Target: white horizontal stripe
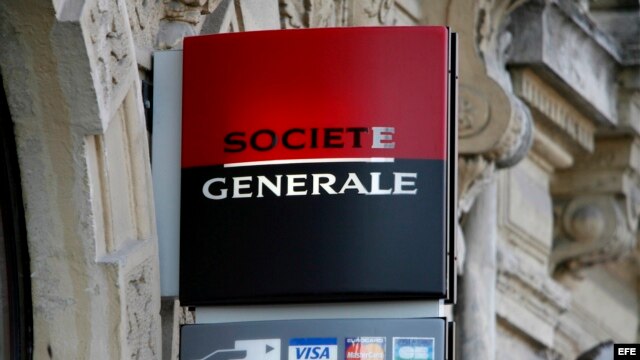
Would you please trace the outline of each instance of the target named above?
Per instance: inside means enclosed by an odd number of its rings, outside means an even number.
[[[328,158],[306,159],[298,159],[276,160],[257,161],[251,162],[245,162],[224,164],[224,167],[240,167],[249,166],[270,165],[293,164],[318,163],[345,162],[394,162],[394,158],[388,158],[374,157],[372,158]]]

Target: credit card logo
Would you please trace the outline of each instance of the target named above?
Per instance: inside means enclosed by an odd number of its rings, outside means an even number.
[[[393,360],[434,360],[434,338],[399,338],[393,338]]]
[[[337,338],[294,338],[289,340],[288,360],[337,360],[338,358]]]
[[[382,337],[348,337],[345,341],[345,357],[347,360],[351,359],[378,360],[384,360],[385,358],[386,338]]]

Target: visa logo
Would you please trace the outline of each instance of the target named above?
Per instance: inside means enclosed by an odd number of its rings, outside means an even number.
[[[289,347],[288,360],[338,360],[338,354],[337,339],[333,338],[295,338],[290,340]]]
[[[330,359],[330,351],[329,347],[319,347],[296,347],[295,351],[297,360],[306,359],[316,360],[317,359]]]

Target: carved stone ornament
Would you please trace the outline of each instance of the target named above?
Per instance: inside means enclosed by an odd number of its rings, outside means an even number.
[[[495,165],[479,155],[475,156],[460,156],[458,159],[458,194],[460,194],[458,202],[458,216],[469,211],[476,196],[481,192],[485,185],[494,180]]]
[[[531,114],[526,106],[514,93],[511,77],[507,70],[505,54],[511,38],[506,31],[510,13],[525,2],[520,0],[482,0],[470,2],[466,0],[453,0],[445,2],[430,2],[425,6],[426,24],[435,25],[446,24],[458,34],[459,71],[458,122],[459,135],[458,150],[458,221],[471,209],[476,197],[493,181],[495,169],[512,166],[525,157],[533,142],[533,123]],[[460,270],[463,266],[465,245],[462,232],[458,226],[457,244],[459,252],[457,263]]]
[[[282,27],[287,29],[294,28],[310,28],[344,26],[366,26],[395,25],[400,23],[404,25],[417,25],[417,23],[405,23],[399,22],[396,16],[396,0],[279,0],[281,16]]]
[[[318,28],[339,26],[343,24],[341,19],[339,19],[339,10],[341,10],[343,5],[343,1],[325,0],[279,0],[280,8],[280,14],[282,27],[286,29],[307,28]]]
[[[101,121],[100,127],[87,128],[87,132],[95,134],[104,132],[115,113],[113,109],[117,109],[123,100],[135,76],[136,66],[132,44],[132,35],[128,21],[127,10],[123,1],[114,1],[110,2],[96,1],[86,8],[80,20],[87,43],[87,51],[92,64],[91,72],[97,95]]]
[[[196,35],[203,16],[210,13],[219,5],[222,0],[163,0],[165,5],[165,12],[164,17],[161,21],[160,29],[157,40],[157,47],[162,50],[165,49],[179,48],[182,44],[182,39],[186,36]]]
[[[392,18],[390,15],[394,7],[394,0],[371,0],[367,1],[363,1],[363,3],[367,3],[363,9],[363,13],[371,20],[364,22],[368,23],[372,20],[380,25],[391,24]]]
[[[621,257],[632,253],[635,248],[640,214],[640,150],[640,140],[634,136],[604,138],[596,139],[595,153],[579,157],[572,168],[557,172],[551,184],[551,190],[554,195],[555,221],[554,248],[551,255],[552,269],[560,265],[573,269],[593,264],[617,260]]]
[[[462,0],[452,0],[446,9],[436,9],[434,13],[443,13],[443,18],[429,17],[429,23],[448,23],[459,35],[459,53],[466,55],[459,58],[460,65],[459,120],[460,137],[459,150],[462,155],[480,154],[495,162],[498,167],[509,167],[521,160],[527,154],[532,142],[532,117],[527,107],[514,93],[511,78],[506,68],[506,51],[511,41],[511,36],[506,30],[510,13],[524,3],[524,1],[502,0],[488,0],[473,2]]]
[[[462,84],[459,89],[458,137],[462,139],[473,137],[480,133],[487,127],[490,120],[491,111],[491,107],[487,98],[478,90]]]
[[[565,202],[556,205],[556,219],[557,225],[555,237],[555,244],[551,258],[552,269],[561,266],[571,270],[608,261],[613,261],[632,251],[636,247],[637,215],[632,222],[628,221],[627,202],[632,200],[612,195],[586,195],[577,197]]]
[[[466,250],[465,238],[460,223],[460,218],[470,210],[477,196],[490,182],[494,181],[495,175],[495,168],[494,163],[488,161],[480,155],[474,156],[462,156],[458,158],[458,193],[460,196],[458,200],[456,226],[456,236],[457,262],[456,260],[458,274],[462,275],[464,271],[464,266]]]

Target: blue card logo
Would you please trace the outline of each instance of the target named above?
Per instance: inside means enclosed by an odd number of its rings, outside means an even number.
[[[337,360],[338,351],[336,338],[294,338],[289,340],[289,360]]]
[[[415,338],[410,337],[406,338],[393,338],[393,360],[434,360],[434,338]]]

